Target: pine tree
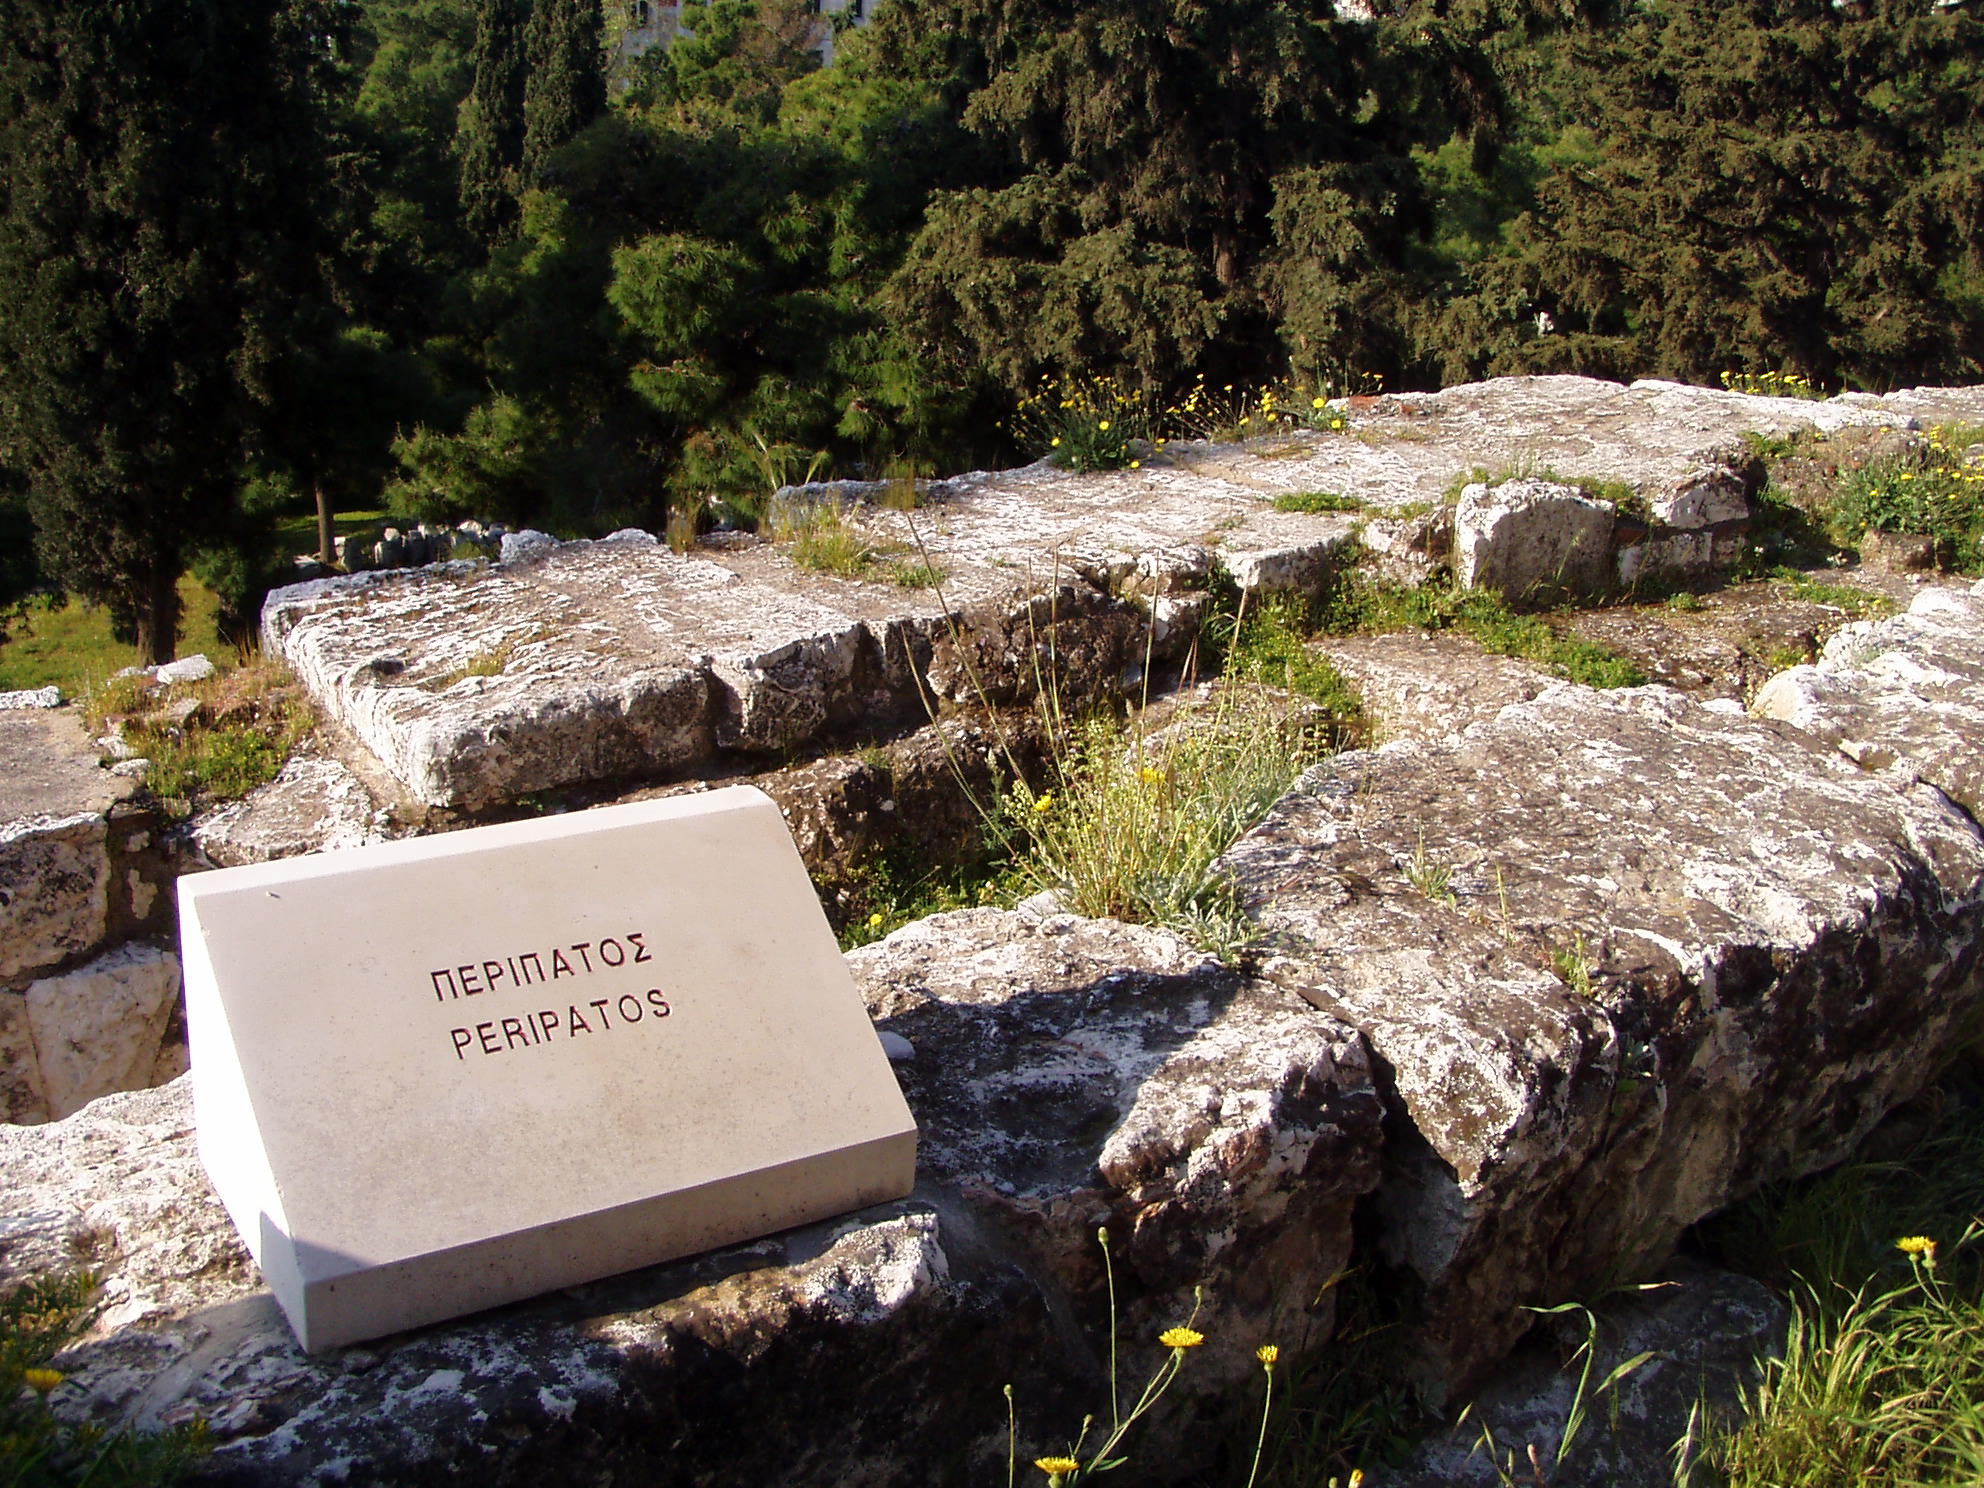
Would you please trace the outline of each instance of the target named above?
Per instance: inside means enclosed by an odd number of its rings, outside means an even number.
[[[474,77],[471,91],[460,111],[456,141],[461,170],[460,194],[465,223],[474,237],[492,246],[512,233],[517,219],[516,197],[525,139],[525,34],[529,13],[528,0],[482,0],[477,12],[473,56]]]
[[[523,179],[526,186],[538,182],[556,150],[604,112],[606,97],[601,48],[602,25],[599,0],[537,0],[526,31],[524,51],[528,66],[523,103],[524,137],[522,147]]]
[[[230,531],[243,445],[271,395],[271,375],[294,307],[315,299],[317,256],[310,184],[322,166],[315,81],[325,50],[324,19],[293,0],[10,0],[0,8],[0,272],[0,445],[28,479],[40,563],[54,582],[105,606],[148,663],[173,656],[179,610],[177,583],[190,553]]]

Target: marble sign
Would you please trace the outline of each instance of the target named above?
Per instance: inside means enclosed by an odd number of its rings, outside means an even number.
[[[179,895],[200,1152],[211,1179],[305,1348],[351,1343],[907,1195],[913,1183],[916,1130],[779,810],[757,789],[734,788],[183,877]]]

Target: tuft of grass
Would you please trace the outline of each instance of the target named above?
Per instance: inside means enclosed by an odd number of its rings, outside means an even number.
[[[950,577],[947,570],[926,561],[912,562],[900,561],[889,566],[889,579],[898,587],[908,589],[937,589]]]
[[[1428,900],[1452,907],[1458,903],[1453,887],[1454,871],[1452,865],[1431,860],[1427,853],[1423,828],[1418,835],[1414,856],[1411,861],[1403,865],[1402,871],[1409,884]]]
[[[897,546],[875,542],[849,521],[845,511],[830,503],[802,503],[772,511],[768,525],[773,541],[785,544],[794,563],[805,569],[853,578],[863,577],[882,559],[904,550]]]
[[[1325,491],[1286,493],[1276,496],[1273,501],[1274,508],[1287,512],[1312,513],[1343,513],[1364,511],[1368,504],[1360,498]]]
[[[1875,1482],[1954,1488],[1984,1481],[1984,1192],[1984,1102],[1971,1090],[1947,1093],[1943,1120],[1911,1149],[1887,1161],[1855,1163],[1802,1183],[1773,1185],[1703,1228],[1703,1238],[1715,1258],[1788,1291],[1794,1317],[1783,1358],[1765,1362],[1745,1420],[1708,1436],[1704,1456],[1714,1480],[1731,1488],[1836,1488]]]
[[[190,815],[202,805],[236,799],[274,779],[293,750],[315,727],[314,715],[287,669],[270,662],[254,662],[224,672],[203,682],[170,688],[148,687],[143,679],[119,678],[90,693],[84,715],[94,731],[121,719],[124,742],[152,764],[144,785],[173,815]],[[171,705],[190,699],[198,705],[182,719]]]
[[[1000,800],[1000,819],[1020,880],[1031,889],[1052,891],[1074,913],[1167,926],[1229,959],[1251,939],[1251,928],[1229,888],[1211,872],[1215,860],[1272,807],[1305,768],[1328,753],[1331,740],[1295,707],[1261,690],[1227,686],[1212,704],[1185,713],[1160,734],[1145,737],[1102,715],[1062,728],[1056,742],[1057,776],[1051,789],[1037,791],[1021,780]]]
[[[50,1399],[65,1387],[64,1375],[52,1365],[61,1349],[78,1337],[91,1319],[97,1279],[87,1272],[67,1275],[34,1277],[0,1295],[0,1482],[15,1488],[153,1488],[181,1481],[210,1449],[204,1423],[174,1427],[156,1436],[72,1424],[57,1418],[49,1408]]]
[[[489,677],[502,675],[514,657],[515,647],[512,642],[506,641],[477,652],[460,666],[438,676],[425,684],[426,690],[440,692],[470,677]]]
[[[1538,615],[1515,611],[1504,598],[1489,591],[1459,589],[1446,582],[1411,587],[1370,580],[1353,572],[1332,597],[1323,615],[1327,629],[1337,633],[1381,633],[1405,629],[1454,630],[1469,636],[1488,651],[1531,661],[1563,678],[1601,689],[1642,685],[1648,679],[1630,660],[1596,643],[1558,632]]]

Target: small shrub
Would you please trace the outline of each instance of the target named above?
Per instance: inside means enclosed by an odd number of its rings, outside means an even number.
[[[1984,572],[1984,458],[1966,455],[1965,436],[1976,431],[1938,428],[1920,445],[1904,453],[1877,460],[1844,474],[1828,515],[1832,536],[1845,546],[1853,546],[1870,531],[1929,536],[1935,540],[1940,558],[1962,572]]]
[[[121,716],[125,744],[151,762],[145,787],[177,813],[189,814],[201,804],[236,799],[274,779],[291,753],[315,727],[315,716],[285,667],[259,661],[238,667],[201,682],[132,697],[113,680],[87,701],[86,712],[98,728]],[[199,706],[181,723],[158,709],[171,699],[194,698]]]
[[[1132,735],[1114,718],[1095,717],[1062,730],[1056,741],[1057,778],[1050,790],[1037,791],[1021,781],[1001,800],[1000,817],[1020,878],[1033,889],[1053,891],[1074,913],[1164,925],[1223,955],[1235,956],[1251,935],[1229,888],[1211,873],[1213,862],[1284,794],[1302,770],[1328,752],[1329,740],[1284,702],[1260,691],[1227,687],[1213,704],[1182,716],[1159,736]]]
[[[1113,377],[1056,380],[1044,375],[1035,391],[1017,405],[1011,427],[1016,439],[1063,469],[1079,473],[1127,468],[1140,463],[1136,457],[1137,442],[1157,439],[1159,418],[1147,394],[1127,390]]]
[[[1823,401],[1831,395],[1800,374],[1778,371],[1759,373],[1738,373],[1726,370],[1720,374],[1724,389],[1751,395]]]

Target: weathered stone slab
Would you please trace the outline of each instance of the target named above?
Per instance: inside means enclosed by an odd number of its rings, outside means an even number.
[[[191,1081],[107,1098],[66,1123],[0,1130],[2,1279],[92,1262],[104,1277],[102,1314],[59,1362],[69,1378],[56,1403],[76,1416],[143,1427],[201,1417],[217,1446],[193,1480],[210,1488],[443,1481],[470,1472],[493,1488],[529,1488],[584,1466],[591,1480],[609,1484],[779,1482],[815,1488],[919,1481],[932,1462],[1003,1462],[1006,1412],[998,1381],[1027,1380],[1036,1409],[1072,1407],[1043,1306],[1010,1269],[954,1264],[937,1217],[922,1205],[895,1205],[378,1343],[314,1357],[301,1352],[199,1168],[193,1137]]]
[[[1464,488],[1455,511],[1454,574],[1461,587],[1492,589],[1514,600],[1567,595],[1589,597],[1607,592],[1613,581],[1612,539],[1616,510],[1613,503],[1586,497],[1579,488],[1539,479],[1516,479],[1492,486],[1476,482]]]
[[[1402,738],[1435,740],[1456,738],[1475,724],[1494,718],[1506,705],[1532,700],[1557,681],[1531,663],[1486,652],[1468,636],[1403,630],[1387,634],[1331,637],[1312,642],[1310,648],[1325,658],[1355,687],[1379,742]]]
[[[977,908],[932,917],[848,956],[880,1027],[909,1041],[914,1056],[896,1066],[920,1124],[926,1189],[960,1194],[976,1229],[996,1235],[1054,1290],[1079,1298],[1097,1332],[1107,1330],[1097,1227],[1110,1228],[1128,1337],[1149,1337],[1192,1312],[1194,1285],[1206,1287],[1199,1325],[1209,1340],[1193,1367],[1194,1390],[1252,1378],[1258,1344],[1280,1341],[1294,1360],[1329,1337],[1336,1307],[1330,1281],[1349,1263],[1352,1208],[1376,1181],[1380,1110],[1363,1041],[1286,992],[1248,982],[1165,931],[1073,917]]]
[[[108,921],[111,870],[106,819],[92,810],[56,817],[40,816],[0,823],[0,982],[12,981],[93,950],[102,941]]]
[[[212,866],[230,867],[370,844],[387,838],[378,807],[360,779],[345,764],[306,748],[289,757],[275,780],[243,797],[202,814],[190,825],[193,841]]]
[[[1560,1300],[1658,1263],[1682,1228],[1761,1181],[1832,1162],[1972,1031],[1984,994],[1978,959],[1984,911],[1984,836],[1935,790],[1899,791],[1806,736],[1691,703],[1662,688],[1599,693],[1563,684],[1448,743],[1400,742],[1323,764],[1224,860],[1279,948],[1265,972],[1363,1031],[1389,1073],[1401,1118],[1380,1195],[1385,1253],[1423,1287],[1426,1380],[1464,1383],[1528,1326],[1517,1304]]]
[[[1827,642],[1818,664],[1789,669],[1772,678],[1758,694],[1753,707],[1759,715],[1783,720],[1822,737],[1870,771],[1895,767],[1942,790],[1974,816],[1984,817],[1984,584],[1969,592],[1946,587],[1924,588],[1904,614],[1846,625]]]
[[[35,817],[66,817],[85,812],[101,813],[133,792],[133,783],[111,775],[100,767],[98,750],[87,736],[78,710],[71,707],[0,712],[0,824]]]
[[[23,999],[49,1115],[56,1119],[69,1116],[97,1097],[150,1084],[180,992],[180,962],[172,953],[138,941],[109,951],[74,971],[29,983]]]
[[[923,483],[916,511],[887,505],[902,494],[886,483],[829,482],[780,492],[781,510],[829,509],[875,556],[846,575],[797,566],[792,545],[732,537],[677,556],[642,533],[565,546],[512,533],[504,565],[453,564],[407,573],[353,575],[276,591],[264,611],[264,643],[287,658],[318,703],[421,803],[479,811],[537,790],[706,769],[719,750],[770,755],[816,747],[822,739],[922,721],[933,703],[1012,703],[1056,675],[1074,704],[1135,680],[1149,658],[1175,660],[1193,641],[1204,588],[1217,571],[1247,590],[1320,588],[1362,529],[1401,573],[1429,572],[1450,528],[1431,517],[1457,475],[1497,465],[1628,481],[1660,524],[1631,548],[1636,572],[1724,562],[1739,531],[1750,464],[1742,432],[1906,423],[1901,405],[1763,399],[1676,385],[1512,378],[1350,408],[1347,433],[1285,432],[1229,446],[1176,442],[1127,470],[1074,475],[1044,465]],[[1341,513],[1277,509],[1274,498],[1324,489],[1362,508]]]
[[[313,1351],[397,1331],[902,1196],[914,1181],[915,1131],[776,808],[760,791],[738,789],[529,821],[182,878],[179,889],[203,1162],[302,1341]],[[588,1134],[549,1162],[465,1162],[497,1130]]]

